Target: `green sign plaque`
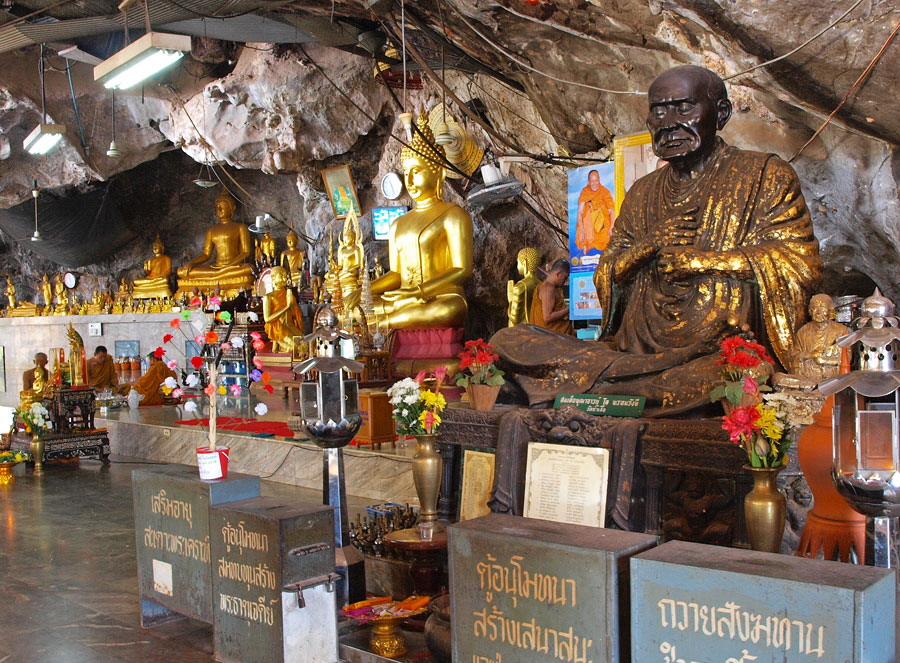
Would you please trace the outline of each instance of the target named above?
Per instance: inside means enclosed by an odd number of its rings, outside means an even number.
[[[602,416],[627,417],[639,417],[643,413],[646,398],[642,396],[571,394],[558,394],[555,399],[554,407],[559,408],[564,405],[569,405],[593,415]]]

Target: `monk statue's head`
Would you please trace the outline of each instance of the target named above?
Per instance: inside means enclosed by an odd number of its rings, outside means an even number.
[[[401,151],[401,162],[403,166],[407,191],[414,200],[418,200],[434,196],[441,198],[441,187],[444,176],[444,150],[442,146],[435,143],[434,136],[429,124],[427,115],[424,111],[419,114],[416,124],[417,131],[408,147],[404,147]]]
[[[821,323],[834,318],[835,310],[835,306],[832,298],[827,294],[816,294],[810,299],[809,308],[809,312],[810,316],[814,322]]]
[[[518,252],[517,257],[517,268],[519,273],[523,276],[527,276],[534,273],[539,264],[540,258],[540,254],[536,249],[529,247],[525,247]]]
[[[288,273],[283,267],[278,266],[271,268],[270,274],[272,283],[274,289],[280,289],[284,288],[288,280]]]
[[[670,69],[662,74],[651,84],[648,94],[649,109],[647,124],[652,136],[653,151],[660,158],[668,161],[677,167],[682,163],[689,167],[701,162],[714,149],[716,132],[722,129],[730,118],[732,109],[723,80],[714,72],[698,66],[686,65]]]
[[[231,221],[233,217],[236,207],[236,202],[228,192],[223,188],[221,192],[215,201],[216,213],[219,219],[224,222]]]

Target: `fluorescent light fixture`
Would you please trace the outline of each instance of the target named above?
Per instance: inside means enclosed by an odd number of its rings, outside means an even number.
[[[25,150],[32,154],[39,155],[45,154],[58,144],[66,132],[65,126],[58,124],[49,124],[41,123],[28,135],[23,144]]]
[[[102,80],[106,89],[129,89],[173,64],[183,57],[185,51],[191,51],[191,38],[187,36],[156,32],[151,31],[94,67],[94,81]]]

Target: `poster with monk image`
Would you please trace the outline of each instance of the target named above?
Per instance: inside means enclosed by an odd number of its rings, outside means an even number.
[[[570,280],[570,320],[599,320],[603,315],[592,283],[592,276],[602,252],[606,249],[615,219],[615,204],[613,194],[615,172],[613,162],[605,162],[569,170],[567,193],[569,232]],[[580,283],[584,287],[575,287]]]

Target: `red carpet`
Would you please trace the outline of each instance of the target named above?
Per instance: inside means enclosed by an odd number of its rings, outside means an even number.
[[[294,437],[294,433],[285,422],[250,419],[223,416],[217,418],[217,429],[235,431],[248,432],[252,434],[270,434],[290,438]],[[176,424],[209,427],[209,418],[197,419],[184,420],[173,422]]]

